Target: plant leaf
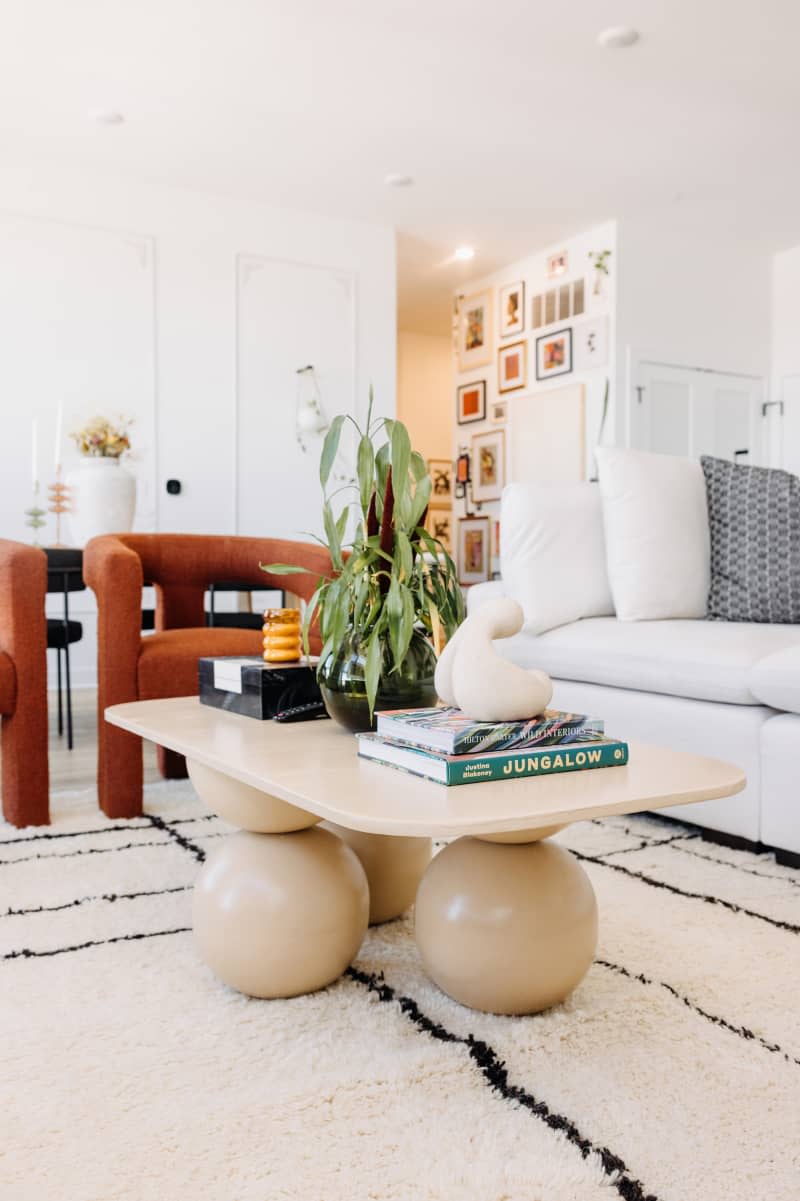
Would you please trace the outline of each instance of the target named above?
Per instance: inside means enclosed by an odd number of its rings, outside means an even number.
[[[428,472],[425,460],[420,453],[416,451],[412,451],[410,461],[412,474],[416,482],[419,482],[427,476]]]
[[[369,637],[365,666],[365,679],[370,716],[372,720],[381,671],[382,651],[379,625],[376,625]]]
[[[391,439],[391,455],[392,477],[395,502],[400,502],[402,512],[402,498],[408,494],[409,486],[409,470],[411,451],[410,439],[406,427],[400,421],[395,421],[392,428]]]
[[[357,454],[357,472],[362,512],[366,518],[368,512],[373,491],[374,479],[374,453],[371,440],[367,435],[363,435],[359,442]]]
[[[432,481],[429,475],[417,483],[412,503],[409,524],[412,529],[415,529],[419,523],[429,503],[432,489]]]
[[[263,572],[275,575],[306,574],[311,574],[310,570],[299,566],[281,563],[265,564],[259,563],[259,567]]]
[[[337,415],[332,420],[324,441],[320,461],[320,481],[323,488],[325,488],[338,452],[341,432],[345,419],[345,415]]]
[[[402,531],[398,530],[395,537],[394,562],[398,569],[399,580],[405,582],[410,579],[413,569],[413,557],[411,544],[406,534]]]

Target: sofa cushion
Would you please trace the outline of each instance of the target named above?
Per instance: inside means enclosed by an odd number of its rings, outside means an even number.
[[[496,643],[498,650],[523,666],[544,669],[553,677],[678,696],[737,704],[758,704],[761,699],[750,684],[754,666],[771,653],[800,646],[800,626],[730,623],[682,620],[628,623],[612,618],[596,618],[575,623],[536,637],[524,634]]]
[[[701,460],[706,482],[711,538],[711,576],[708,606],[708,617],[730,621],[800,623],[800,478],[783,470],[736,464],[704,455]]]
[[[776,652],[760,660],[754,667],[751,673],[750,682],[751,689],[758,699],[771,707],[800,715],[800,644]]]
[[[143,637],[138,664],[138,699],[153,699],[197,694],[199,689],[198,680],[198,658],[208,656],[244,656],[262,654],[262,631],[213,627],[215,628],[183,628],[165,631]]]
[[[525,616],[525,628],[535,634],[587,617],[614,614],[607,572],[601,501],[598,485],[590,483],[563,485],[554,484],[512,483],[503,492],[501,518],[502,575],[506,593],[520,604]]]
[[[0,714],[9,715],[13,714],[16,700],[16,676],[14,664],[7,654],[0,652]]]
[[[710,574],[710,545],[705,482],[700,462],[676,456],[600,446],[596,451],[603,510],[609,581],[618,619],[628,621],[705,617]]]

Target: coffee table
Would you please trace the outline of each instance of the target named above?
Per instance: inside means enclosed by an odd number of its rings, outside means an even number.
[[[196,696],[121,704],[105,710],[108,722],[186,756],[191,780],[205,804],[237,829],[206,860],[195,888],[193,929],[205,961],[224,982],[252,996],[285,997],[313,991],[335,980],[357,954],[368,924],[398,917],[416,899],[416,941],[427,972],[445,992],[468,1006],[497,1013],[531,1013],[560,1002],[578,983],[592,962],[597,939],[597,906],[591,883],[577,860],[549,838],[571,822],[733,795],[746,785],[739,768],[714,759],[632,742],[629,765],[448,788],[357,757],[354,737],[330,721],[292,724],[261,722],[201,705]],[[432,839],[455,839],[432,859]]]

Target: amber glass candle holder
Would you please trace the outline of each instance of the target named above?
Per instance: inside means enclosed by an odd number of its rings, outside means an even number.
[[[302,654],[302,637],[300,613],[299,609],[285,608],[277,608],[264,611],[263,638],[263,660],[268,663],[282,663],[299,661]]]

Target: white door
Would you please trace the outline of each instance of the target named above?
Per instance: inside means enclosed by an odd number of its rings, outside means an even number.
[[[696,457],[707,454],[743,463],[762,463],[765,459],[762,429],[763,379],[756,377],[641,361],[634,376],[635,384],[629,403],[629,446],[661,453]]]

